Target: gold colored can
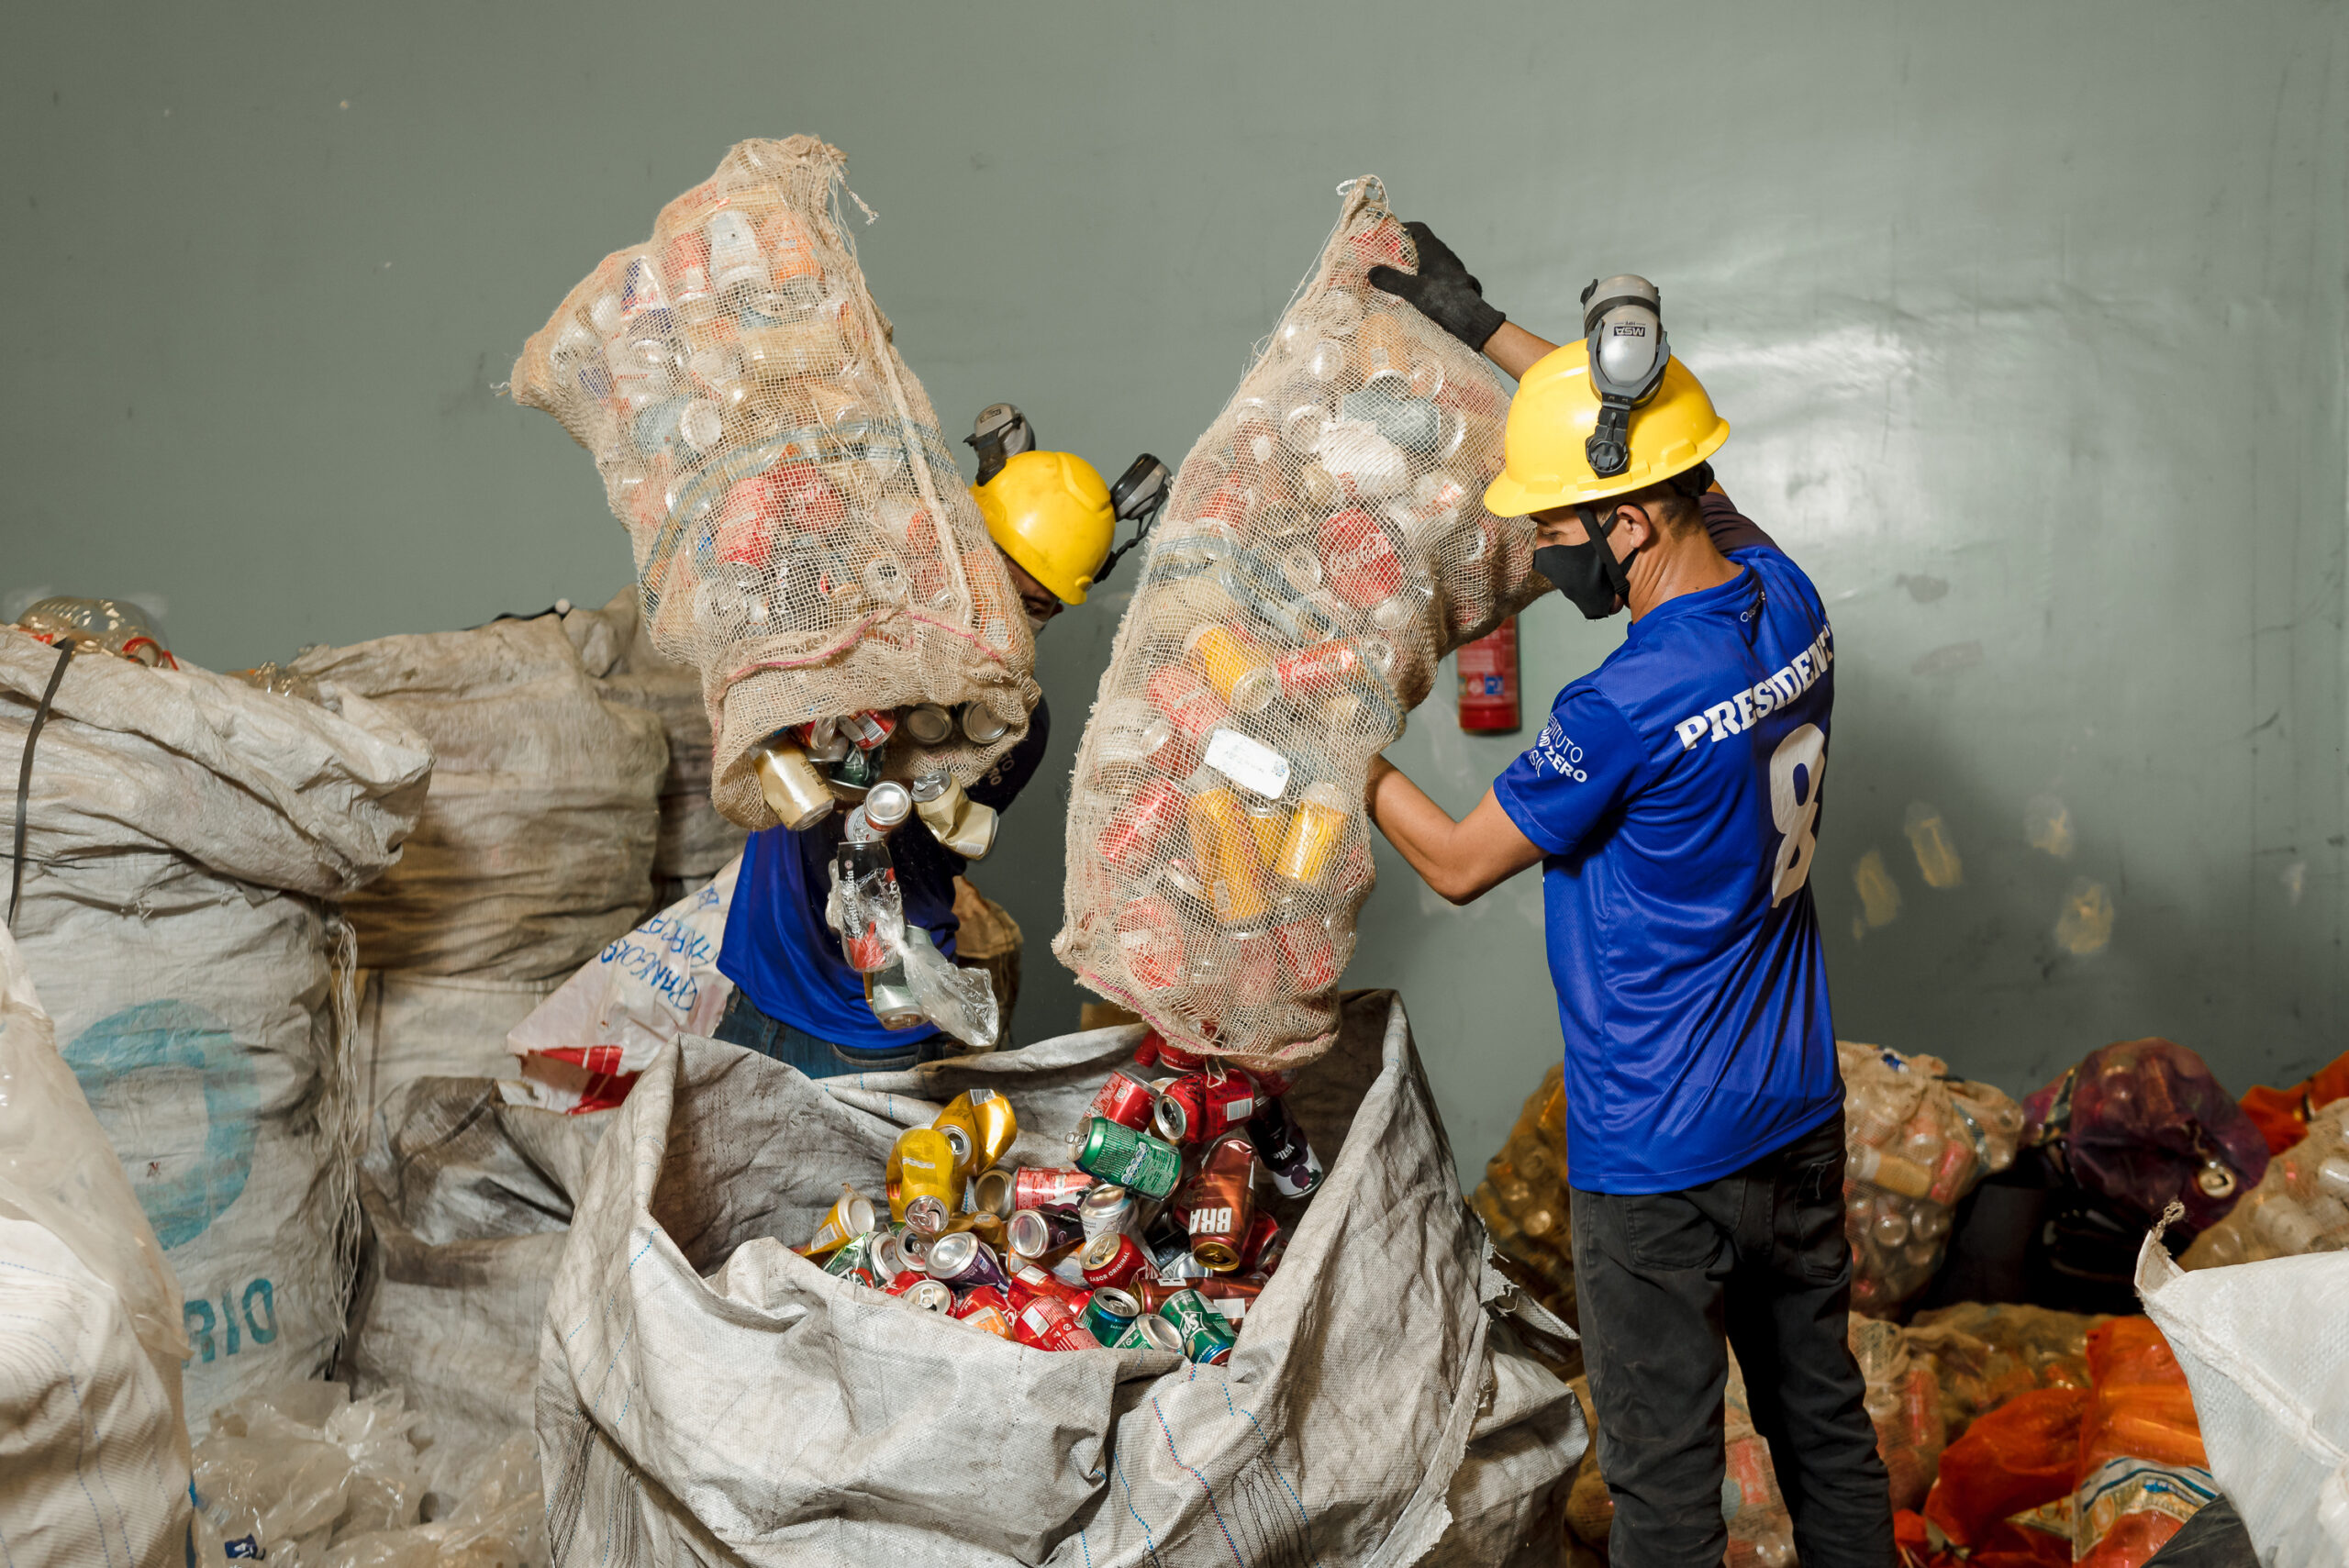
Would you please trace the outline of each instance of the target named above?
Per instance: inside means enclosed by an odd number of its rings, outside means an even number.
[[[1273,870],[1284,880],[1317,888],[1326,881],[1337,849],[1343,837],[1348,819],[1341,795],[1328,782],[1319,782],[1308,787],[1273,862]]]
[[[1008,1154],[1018,1135],[1018,1121],[1009,1098],[990,1088],[968,1090],[949,1103],[931,1125],[943,1130],[951,1127],[962,1129],[971,1151],[969,1174],[987,1170]]]
[[[1245,713],[1261,712],[1278,692],[1277,675],[1270,661],[1230,627],[1216,622],[1196,628],[1186,639],[1186,651],[1218,695],[1234,709]]]
[[[753,765],[764,798],[783,827],[797,832],[815,825],[834,809],[834,797],[823,776],[803,749],[781,731],[753,749]]]
[[[952,1218],[941,1234],[968,1230],[984,1241],[999,1255],[1006,1251],[1008,1237],[1007,1221],[1001,1217],[990,1211],[959,1213]]]
[[[892,1216],[928,1238],[943,1232],[959,1206],[960,1187],[956,1176],[956,1155],[946,1133],[935,1128],[919,1128],[903,1132],[891,1150],[890,1162],[897,1168],[897,1179],[891,1195]]]
[[[1275,803],[1251,797],[1243,801],[1242,807],[1261,864],[1268,868],[1275,866],[1289,828],[1289,815]]]
[[[1215,914],[1226,925],[1246,925],[1261,919],[1270,908],[1259,873],[1258,852],[1247,816],[1230,789],[1217,787],[1192,797],[1187,813],[1195,861]]]

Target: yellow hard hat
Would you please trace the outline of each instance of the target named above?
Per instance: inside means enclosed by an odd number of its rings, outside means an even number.
[[[1485,506],[1497,517],[1515,517],[1637,491],[1697,466],[1721,447],[1731,427],[1718,415],[1703,387],[1676,356],[1669,360],[1653,395],[1631,410],[1629,428],[1630,462],[1622,472],[1601,478],[1594,471],[1585,448],[1598,421],[1601,401],[1590,383],[1586,341],[1576,339],[1543,357],[1526,373],[1508,408],[1505,439],[1505,467],[1484,494]]]
[[[1012,455],[988,482],[972,489],[993,540],[1020,567],[1066,604],[1082,604],[1112,544],[1116,521],[1108,485],[1093,467],[1073,453],[1030,450]]]

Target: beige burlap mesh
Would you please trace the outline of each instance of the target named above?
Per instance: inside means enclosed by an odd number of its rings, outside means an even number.
[[[731,820],[754,828],[774,825],[745,752],[778,729],[814,719],[916,705],[978,703],[1010,728],[984,746],[955,732],[939,747],[919,747],[903,733],[890,743],[883,772],[901,779],[944,767],[967,784],[1022,735],[1035,699],[1032,639],[1018,599],[919,383],[902,361],[861,273],[839,202],[846,195],[844,154],[812,137],[738,143],[711,177],[662,207],[649,240],[607,257],[528,342],[511,374],[516,400],[553,414],[595,457],[612,508],[632,541],[646,622],[661,652],[700,672],[713,730],[712,800]]]
[[[1412,245],[1375,177],[1350,182],[1336,231],[1231,399],[1185,460],[1112,654],[1079,755],[1068,817],[1066,924],[1053,949],[1090,988],[1141,1014],[1178,1045],[1284,1064],[1317,1057],[1334,1039],[1336,984],[1353,946],[1356,912],[1375,876],[1363,801],[1367,762],[1401,733],[1404,714],[1427,696],[1441,656],[1515,612],[1543,584],[1531,575],[1531,524],[1491,517],[1480,496],[1500,464],[1508,389],[1484,360],[1364,277],[1372,265],[1417,266]]]

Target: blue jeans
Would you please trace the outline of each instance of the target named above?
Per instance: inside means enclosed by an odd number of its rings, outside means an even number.
[[[862,1073],[902,1072],[943,1056],[937,1033],[899,1046],[875,1051],[834,1045],[763,1013],[738,987],[711,1038],[747,1048],[796,1068],[810,1078],[829,1078]]]

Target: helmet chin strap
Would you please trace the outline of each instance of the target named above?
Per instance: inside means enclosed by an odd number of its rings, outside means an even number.
[[[1586,534],[1609,584],[1627,606],[1631,601],[1631,585],[1627,563],[1618,559],[1608,540],[1621,508],[1609,506],[1603,522],[1597,506],[1582,504],[1575,506]]]

